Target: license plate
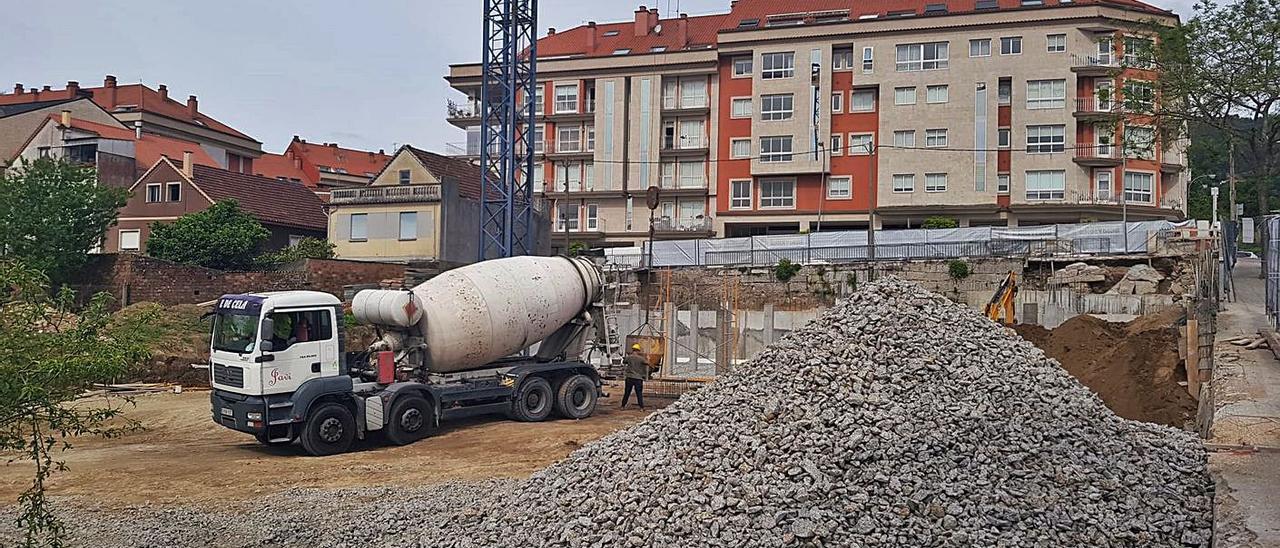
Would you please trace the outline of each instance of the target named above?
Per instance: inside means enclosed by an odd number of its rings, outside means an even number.
[[[232,409],[228,408],[221,408],[220,412],[223,416],[232,417],[234,416],[234,413]]]

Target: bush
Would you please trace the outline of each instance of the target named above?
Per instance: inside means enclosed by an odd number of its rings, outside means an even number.
[[[296,245],[274,252],[261,255],[255,260],[260,267],[268,268],[291,263],[306,259],[331,259],[335,257],[334,244],[324,240],[309,237],[303,239]]]
[[[948,270],[950,277],[954,280],[961,280],[970,276],[972,272],[970,265],[966,262],[961,260],[951,260],[948,264]]]
[[[793,262],[783,257],[776,265],[774,271],[776,279],[784,283],[790,281],[801,270],[802,265]]]
[[[245,269],[255,265],[255,256],[261,243],[271,235],[254,217],[239,208],[234,200],[219,202],[202,211],[185,215],[170,223],[152,222],[150,238],[147,243],[147,253],[154,257],[175,262],[223,270]]]
[[[945,229],[958,228],[958,221],[952,218],[939,216],[934,216],[926,219],[922,225],[923,228],[928,229]]]

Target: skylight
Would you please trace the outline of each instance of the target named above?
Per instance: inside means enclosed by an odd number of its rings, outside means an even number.
[[[603,34],[604,37],[610,37],[617,36],[619,35],[619,31],[615,30],[611,30],[604,33]]]
[[[621,48],[623,49],[618,49],[614,50],[613,55],[626,55],[630,53],[632,51],[628,48]]]
[[[653,52],[662,52],[666,51],[667,47],[665,46],[653,46],[650,51]]]
[[[754,28],[758,27],[759,23],[759,19],[744,19],[739,22],[738,28]]]
[[[877,19],[880,15],[876,13],[871,13],[869,14],[863,14],[858,17],[859,20],[866,20]]]

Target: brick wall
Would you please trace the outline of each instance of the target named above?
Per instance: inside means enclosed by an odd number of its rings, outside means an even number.
[[[224,294],[266,291],[307,290],[327,292],[343,298],[345,285],[377,283],[385,279],[403,278],[405,270],[404,265],[337,260],[307,260],[277,271],[227,272],[179,264],[137,254],[105,254],[93,257],[90,262],[70,283],[82,299],[98,292],[112,293],[119,307],[138,302],[155,302],[163,304],[186,304],[210,301]]]

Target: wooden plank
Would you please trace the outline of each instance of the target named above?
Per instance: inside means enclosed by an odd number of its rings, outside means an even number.
[[[1186,363],[1185,367],[1187,374],[1187,389],[1190,395],[1198,401],[1200,394],[1199,353],[1198,320],[1192,319],[1188,319],[1186,326]]]
[[[1267,344],[1271,352],[1276,359],[1280,360],[1280,343],[1278,343],[1277,334],[1273,331],[1268,329],[1260,332],[1262,336],[1267,342]]]

